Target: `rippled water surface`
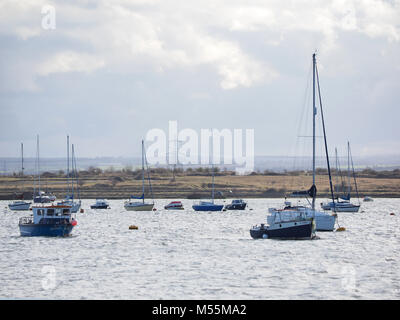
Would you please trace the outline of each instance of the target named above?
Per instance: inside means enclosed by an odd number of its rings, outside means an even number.
[[[400,199],[377,199],[373,202],[363,203],[359,213],[339,213],[339,225],[346,227],[346,231],[317,233],[321,239],[310,241],[253,240],[249,234],[250,227],[265,221],[268,207],[282,205],[283,199],[250,199],[247,211],[205,212],[194,212],[191,208],[192,200],[182,200],[186,209],[182,211],[166,211],[162,209],[170,200],[156,200],[157,212],[128,212],[124,210],[122,200],[109,200],[112,210],[87,210],[94,200],[83,200],[85,212],[77,214],[78,226],[73,229],[73,236],[66,238],[19,237],[18,218],[28,214],[23,212],[14,213],[8,210],[6,201],[0,201],[0,298],[79,299],[317,299],[400,299],[399,239]],[[128,230],[131,224],[139,226],[139,230]]]

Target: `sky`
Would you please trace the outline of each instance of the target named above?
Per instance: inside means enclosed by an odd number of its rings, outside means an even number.
[[[348,139],[351,143],[353,156],[388,156],[400,153],[400,80],[400,1],[356,0],[314,1],[240,1],[96,0],[57,1],[27,0],[0,0],[0,157],[14,157],[20,154],[20,143],[24,142],[25,156],[34,156],[36,134],[40,135],[41,157],[63,157],[66,153],[66,134],[70,135],[78,157],[116,156],[128,157],[141,155],[140,141],[153,127],[168,131],[168,121],[177,120],[179,129],[254,129],[255,155],[287,155],[301,134],[311,134],[311,126],[299,133],[299,118],[311,122],[311,107],[308,87],[312,54],[316,52],[330,153],[336,145],[344,152]]]

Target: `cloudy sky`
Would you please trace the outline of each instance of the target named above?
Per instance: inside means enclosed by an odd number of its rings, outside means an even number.
[[[65,156],[65,136],[69,133],[80,157],[113,156],[132,156],[140,154],[140,139],[152,128],[168,129],[168,120],[177,120],[179,128],[254,129],[256,155],[286,155],[296,139],[302,112],[311,108],[306,97],[312,54],[316,49],[330,150],[335,146],[344,147],[347,140],[351,141],[354,155],[387,155],[400,153],[400,1],[354,0],[318,1],[237,1],[99,0],[53,1],[31,0],[0,0],[0,156],[19,156],[19,142],[24,142],[27,156],[35,154],[35,134],[41,134],[41,155],[49,157]],[[55,9],[55,29],[49,28],[51,24],[49,6]]]

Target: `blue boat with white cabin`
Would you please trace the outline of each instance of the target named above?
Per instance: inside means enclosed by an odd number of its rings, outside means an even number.
[[[43,206],[32,206],[32,215],[27,217],[20,218],[19,223],[19,227],[21,236],[38,236],[61,237],[69,236],[74,228],[77,224],[75,217],[71,212],[71,206],[55,205]]]

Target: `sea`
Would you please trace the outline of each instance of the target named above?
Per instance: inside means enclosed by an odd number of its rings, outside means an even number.
[[[124,200],[109,200],[111,210],[91,210],[90,206],[96,200],[82,200],[84,212],[75,214],[78,222],[70,237],[62,238],[34,237],[20,237],[18,225],[19,218],[30,214],[30,212],[12,212],[7,208],[8,201],[0,201],[0,299],[186,299],[241,299],[259,300],[268,299],[400,299],[400,199],[376,199],[372,202],[362,202],[359,213],[338,213],[338,227],[344,227],[345,231],[317,232],[317,240],[293,240],[251,239],[249,231],[253,225],[265,223],[269,207],[281,207],[284,199],[247,199],[248,207],[245,211],[199,212],[192,211],[193,200],[181,199],[186,210],[170,211],[162,209],[171,200],[155,199],[155,212],[140,212],[124,211]],[[215,200],[220,203],[228,204],[231,200]],[[129,225],[136,225],[138,230],[130,230]]]

